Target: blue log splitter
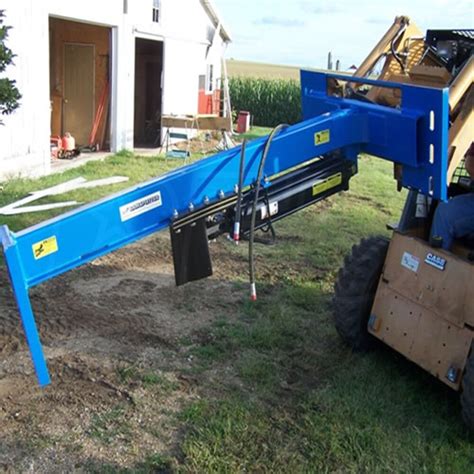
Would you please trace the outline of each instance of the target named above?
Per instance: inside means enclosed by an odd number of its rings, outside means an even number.
[[[301,71],[303,121],[288,128],[275,137],[270,156],[265,165],[266,186],[272,176],[338,149],[355,164],[360,153],[367,153],[401,165],[403,186],[417,190],[436,199],[447,200],[448,90],[355,78],[349,76]],[[51,383],[29,296],[29,289],[61,274],[171,225],[174,219],[188,212],[190,205],[199,206],[205,203],[214,203],[234,195],[239,173],[239,161],[241,146],[224,151],[73,211],[18,232],[11,232],[6,225],[0,227],[0,237],[12,286],[39,384],[43,386]],[[371,86],[396,88],[401,91],[401,103],[397,109],[328,95],[328,79],[361,83]],[[259,138],[247,144],[244,167],[244,186],[254,185],[266,138]]]

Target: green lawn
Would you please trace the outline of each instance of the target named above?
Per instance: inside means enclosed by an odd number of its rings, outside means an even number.
[[[265,257],[265,269],[275,267],[278,276],[260,272],[259,301],[255,304],[244,304],[240,323],[232,324],[223,321],[214,328],[215,341],[196,351],[207,371],[231,359],[239,377],[243,380],[243,387],[229,389],[227,395],[218,400],[204,400],[188,408],[184,415],[188,427],[183,446],[186,466],[196,472],[437,472],[474,472],[473,438],[466,431],[460,418],[460,407],[457,395],[422,370],[388,349],[366,354],[354,354],[343,346],[334,329],[331,317],[331,300],[336,272],[351,245],[364,236],[387,233],[385,224],[398,218],[405,194],[397,194],[389,163],[364,157],[360,162],[360,174],[353,180],[350,192],[330,199],[329,204],[316,205],[276,225],[280,243],[273,247],[259,248],[259,255]],[[234,252],[243,256],[247,251],[241,248]]]
[[[385,223],[397,221],[405,194],[397,194],[390,163],[364,157],[360,161],[360,173],[352,181],[351,191],[309,208],[277,224],[278,243],[274,246],[257,246],[257,270],[259,299],[255,304],[242,300],[238,321],[229,322],[224,313],[209,329],[209,340],[198,345],[189,344],[189,354],[196,361],[195,374],[230,374],[228,378],[210,377],[199,401],[184,407],[177,420],[181,429],[179,453],[156,453],[139,467],[144,472],[165,472],[169,469],[184,472],[420,472],[459,473],[474,472],[473,440],[462,425],[457,395],[423,371],[388,349],[365,354],[354,354],[342,344],[335,331],[331,318],[331,300],[335,276],[344,256],[360,238],[374,234],[387,234]],[[166,160],[157,157],[145,158],[122,154],[58,175],[35,180],[15,180],[4,184],[0,205],[22,197],[30,189],[39,189],[79,176],[94,178],[126,174],[134,184],[182,164],[179,160]],[[119,185],[61,195],[59,199],[91,200],[125,187]],[[52,212],[1,219],[14,229],[19,229],[52,215]],[[227,250],[237,259],[246,259],[246,245]],[[246,288],[246,274],[235,278],[235,285]],[[97,437],[103,436],[103,420],[96,420]],[[265,131],[253,130],[248,137],[261,136]]]

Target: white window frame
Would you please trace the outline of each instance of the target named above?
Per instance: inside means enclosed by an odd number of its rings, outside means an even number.
[[[211,64],[207,64],[206,69],[205,90],[206,95],[210,95],[214,93],[215,89],[214,65],[214,64],[210,63]]]
[[[161,23],[161,0],[152,0],[152,22],[155,23]]]

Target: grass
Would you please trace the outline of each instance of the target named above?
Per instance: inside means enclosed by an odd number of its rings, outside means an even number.
[[[151,370],[147,370],[140,368],[135,365],[129,365],[118,368],[117,373],[120,383],[127,384],[132,382],[137,383],[147,389],[159,389],[164,394],[168,394],[178,389],[179,385],[178,383],[169,379],[166,375],[155,372]]]
[[[344,256],[360,238],[374,234],[388,234],[384,223],[398,220],[405,195],[396,192],[390,165],[384,161],[361,157],[360,174],[351,181],[351,190],[298,213],[277,224],[278,244],[271,247],[257,246],[258,302],[241,301],[238,320],[218,319],[207,332],[213,335],[200,344],[183,340],[201,376],[203,393],[198,400],[184,407],[178,418],[181,435],[178,454],[146,453],[133,472],[330,472],[409,472],[458,473],[473,472],[474,460],[473,440],[461,423],[458,396],[422,370],[386,348],[367,354],[354,354],[342,344],[334,329],[331,317],[331,301],[335,276]],[[177,165],[180,161],[115,155],[104,162],[90,163],[80,169],[38,180],[16,180],[5,184],[0,200],[5,204],[33,189],[40,189],[79,175],[92,178],[121,174],[130,176],[130,184],[152,177]],[[125,417],[121,406],[108,412],[95,415],[91,422],[90,435],[105,444],[127,437],[127,427],[118,422]],[[143,371],[132,366],[120,370],[119,377],[122,382],[133,381],[148,390],[160,387],[165,393],[175,389],[175,383],[159,373]],[[89,200],[111,192],[117,186],[69,194],[68,199]],[[53,213],[43,215],[17,216],[6,219],[12,228],[19,229]],[[246,259],[246,245],[227,247],[233,259]],[[251,139],[269,131],[256,129],[247,134]],[[246,274],[234,283],[239,287],[245,284]],[[129,472],[111,466],[109,472]],[[107,472],[106,465],[96,471]]]
[[[271,131],[273,129],[266,127],[253,127],[246,133],[240,135],[239,138],[243,139],[246,138],[247,140],[251,140],[262,137],[268,135]]]
[[[213,340],[192,350],[203,369],[211,371],[230,363],[241,384],[229,386],[225,395],[198,401],[183,413],[188,431],[182,446],[185,470],[203,472],[472,472],[474,463],[473,437],[462,426],[458,396],[422,370],[388,349],[366,354],[353,354],[339,340],[331,320],[331,300],[335,276],[344,256],[360,238],[374,234],[388,234],[384,223],[397,221],[406,193],[397,194],[389,163],[364,157],[360,161],[360,173],[352,182],[352,192],[333,197],[329,202],[314,206],[276,225],[279,242],[275,247],[258,247],[259,266],[257,270],[259,299],[255,305],[243,302],[239,322],[218,321],[212,328]],[[235,257],[245,258],[246,248],[232,248]]]
[[[125,408],[121,406],[117,406],[103,413],[93,414],[89,430],[89,435],[94,439],[105,444],[109,444],[120,438],[121,439],[127,441],[130,435],[130,429],[125,420]]]

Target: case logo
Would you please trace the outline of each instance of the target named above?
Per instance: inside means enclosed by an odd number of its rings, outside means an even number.
[[[445,258],[438,256],[432,253],[428,253],[425,259],[425,263],[439,270],[444,271],[447,261]]]

